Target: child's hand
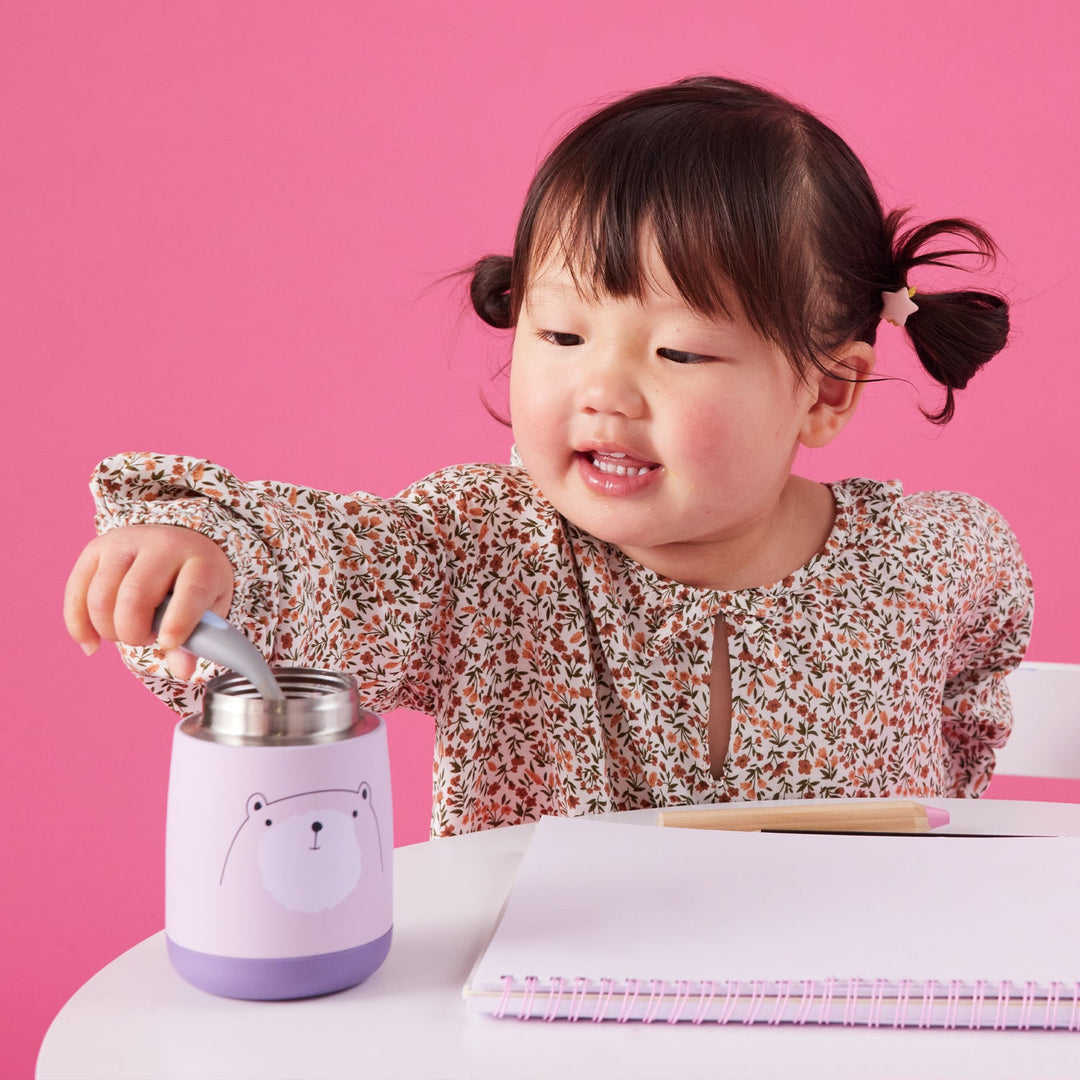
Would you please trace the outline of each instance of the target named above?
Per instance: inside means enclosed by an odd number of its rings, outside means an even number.
[[[155,643],[152,621],[155,610],[170,591],[173,595],[155,640],[165,652],[167,666],[177,678],[190,678],[195,669],[195,658],[178,647],[189,637],[206,609],[226,617],[233,593],[233,567],[217,543],[192,529],[168,525],[146,524],[118,528],[94,539],[83,549],[69,577],[64,597],[64,617],[68,633],[88,654],[95,652],[102,638],[141,647]]]

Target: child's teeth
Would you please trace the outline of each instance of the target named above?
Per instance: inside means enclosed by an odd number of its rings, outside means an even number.
[[[634,468],[616,464],[611,461],[602,460],[594,455],[592,459],[593,464],[600,472],[621,476],[629,475],[634,476],[644,475],[650,471],[648,467]],[[626,454],[620,453],[606,454],[606,458],[625,458]]]

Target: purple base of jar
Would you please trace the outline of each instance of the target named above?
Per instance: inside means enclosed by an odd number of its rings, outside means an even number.
[[[388,955],[392,934],[392,927],[384,935],[364,945],[337,952],[306,957],[274,958],[235,958],[197,952],[184,948],[166,938],[170,962],[179,975],[194,986],[219,996],[249,1000],[286,1000],[317,996],[339,991],[360,983],[378,969]]]

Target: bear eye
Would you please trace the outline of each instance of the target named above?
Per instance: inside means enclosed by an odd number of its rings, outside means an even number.
[[[358,811],[354,809],[352,813],[352,815],[354,818],[358,817]]]
[[[272,825],[272,819],[266,819],[265,821],[265,825],[269,827],[270,826]]]

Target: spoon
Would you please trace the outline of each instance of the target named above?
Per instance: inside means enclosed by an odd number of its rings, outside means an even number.
[[[181,646],[185,651],[229,668],[245,678],[265,699],[284,701],[285,696],[262,655],[237,627],[210,611],[206,611],[194,630]],[[171,597],[171,593],[154,612],[153,627],[155,631],[159,630],[162,618]]]

